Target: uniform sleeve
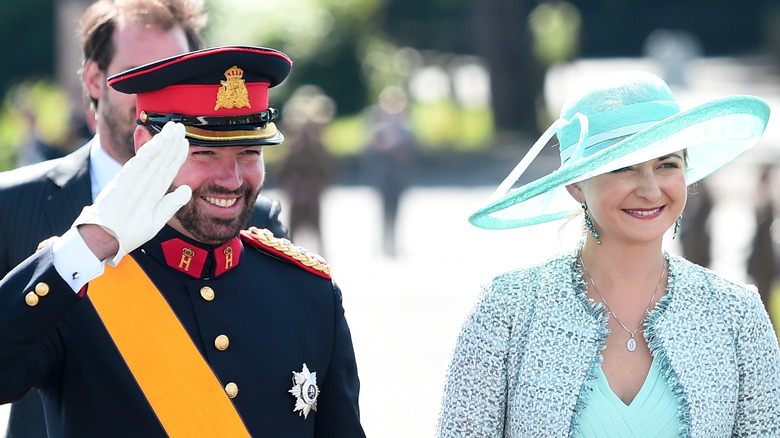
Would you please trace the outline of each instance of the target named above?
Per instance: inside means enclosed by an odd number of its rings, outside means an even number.
[[[746,437],[780,437],[780,355],[777,338],[767,313],[757,293],[752,293],[748,300],[748,304],[739,335],[737,349],[737,358],[739,369],[740,390],[735,431],[733,436]]]
[[[321,392],[318,403],[316,430],[315,436],[322,438],[334,437],[345,438],[366,438],[360,422],[358,398],[359,392],[359,382],[355,357],[351,335],[345,316],[341,292],[337,285],[333,284],[334,292],[334,344],[332,356],[325,379],[321,384]]]
[[[437,431],[437,438],[471,437],[499,437],[503,435],[507,397],[507,356],[510,333],[510,322],[507,316],[506,305],[489,287],[483,294],[478,304],[466,320],[458,337],[446,380]]]
[[[62,347],[55,329],[64,317],[70,312],[80,299],[60,276],[54,267],[52,260],[52,249],[50,245],[27,259],[9,273],[0,283],[0,404],[18,399],[30,388],[40,386],[48,378],[50,370],[57,369],[57,364],[62,356]]]

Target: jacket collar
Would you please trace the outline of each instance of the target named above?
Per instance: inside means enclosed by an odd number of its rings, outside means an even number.
[[[92,201],[90,190],[89,163],[90,142],[75,151],[61,158],[57,159],[55,164],[46,172],[46,177],[51,183],[46,189],[44,208],[43,214],[49,227],[48,232],[54,235],[60,234],[70,226],[73,220],[79,213],[84,205],[89,205]]]
[[[241,239],[237,236],[222,245],[207,245],[196,241],[183,235],[167,225],[153,238],[142,247],[151,257],[164,264],[191,277],[204,279],[217,277],[229,271],[238,266],[241,256],[243,247]]]
[[[73,152],[59,159],[59,163],[47,173],[47,177],[56,185],[60,187],[64,187],[76,178],[80,181],[80,177],[85,175],[88,177],[88,171],[89,153],[91,146],[92,140],[85,145]]]

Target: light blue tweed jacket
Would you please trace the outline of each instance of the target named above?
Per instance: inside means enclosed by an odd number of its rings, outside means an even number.
[[[455,348],[445,387],[437,433],[439,437],[560,437],[575,436],[579,414],[587,404],[587,380],[592,378],[605,344],[607,315],[602,306],[587,298],[575,251],[552,259],[541,265],[500,275],[487,287],[473,312],[465,322]],[[681,436],[709,438],[724,437],[780,437],[780,355],[776,335],[755,289],[730,282],[710,271],[678,257],[666,254],[669,263],[668,294],[661,299],[649,317],[644,332],[652,353],[658,359],[662,373],[680,402]]]

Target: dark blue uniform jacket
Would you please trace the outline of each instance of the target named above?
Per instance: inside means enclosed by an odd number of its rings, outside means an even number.
[[[239,392],[232,400],[252,436],[273,438],[316,437],[365,437],[359,422],[358,401],[359,384],[350,332],[345,319],[340,290],[332,280],[306,271],[298,264],[276,257],[273,253],[239,242],[240,257],[235,267],[216,276],[214,248],[197,244],[167,227],[151,241],[131,254],[166,298],[178,318],[222,384],[235,383]],[[87,297],[78,297],[53,269],[50,245],[18,266],[0,284],[0,403],[18,399],[31,387],[41,388],[50,437],[162,437],[166,435]],[[208,253],[202,275],[198,279],[167,265],[161,245],[175,237]],[[311,411],[306,418],[293,411],[296,399],[291,393],[293,372],[301,372],[304,363],[316,376],[320,392],[317,401],[317,411]],[[50,291],[32,307],[24,298],[40,281],[49,285]],[[216,348],[214,339],[224,334],[230,342],[224,352]],[[207,300],[201,292],[205,285],[213,290],[213,299]],[[138,324],[154,324],[154,320],[139,320]]]

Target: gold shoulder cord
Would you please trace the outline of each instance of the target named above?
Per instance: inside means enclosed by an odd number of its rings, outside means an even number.
[[[280,239],[273,236],[270,232],[266,232],[255,227],[250,227],[247,231],[260,242],[264,245],[290,257],[305,266],[316,270],[325,274],[330,275],[330,266],[323,262],[319,256],[306,252],[302,252],[300,248],[294,245],[286,239]]]

